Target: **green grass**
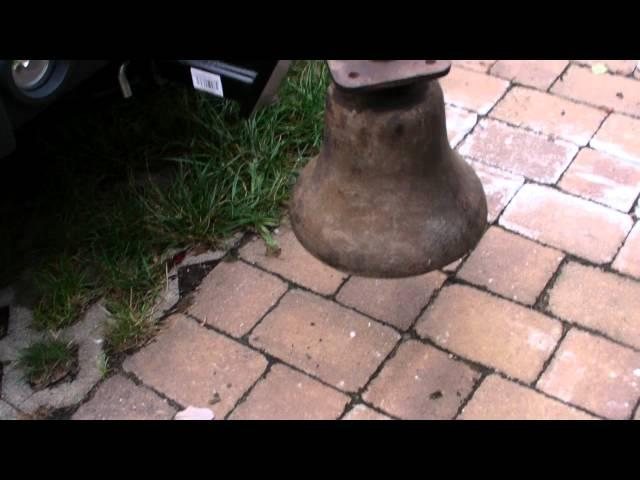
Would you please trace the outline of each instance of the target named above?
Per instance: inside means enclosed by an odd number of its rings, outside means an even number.
[[[133,300],[133,293],[128,303],[120,299],[116,300],[111,300],[108,304],[112,317],[105,327],[106,344],[105,349],[108,354],[117,354],[125,352],[142,344],[153,334],[154,326],[151,319],[153,304],[155,297],[154,293],[149,292],[146,299]]]
[[[34,323],[37,329],[59,330],[72,324],[80,315],[91,301],[100,294],[96,284],[90,281],[87,274],[83,270],[81,265],[75,259],[63,256],[47,264],[37,280],[38,287],[42,294],[41,298],[34,311]]]
[[[174,243],[199,243],[212,244],[245,227],[268,237],[268,229],[278,224],[282,205],[286,202],[290,187],[294,179],[293,173],[309,155],[316,152],[320,144],[324,96],[326,91],[326,73],[322,64],[308,64],[293,72],[294,78],[286,83],[281,93],[282,102],[260,112],[248,121],[228,121],[235,116],[236,105],[228,103],[222,105],[210,97],[198,95],[194,118],[199,128],[194,135],[188,155],[175,158],[178,168],[176,179],[167,191],[153,188],[140,197],[146,211],[145,220],[151,233]]]
[[[317,152],[321,143],[325,94],[329,79],[324,62],[295,62],[279,93],[280,101],[247,120],[239,119],[237,104],[173,86],[129,101],[118,102],[100,111],[77,115],[40,139],[48,161],[55,161],[56,183],[33,201],[31,236],[14,256],[33,258],[42,297],[34,313],[37,328],[57,330],[73,323],[96,297],[104,295],[114,318],[105,329],[109,353],[124,352],[144,342],[154,331],[148,316],[165,279],[166,252],[174,248],[184,248],[197,244],[213,247],[236,232],[250,230],[258,233],[275,249],[269,230],[278,225],[298,169]],[[12,241],[17,237],[14,225],[6,225]]]
[[[75,351],[74,346],[70,343],[55,339],[48,339],[39,341],[22,350],[18,363],[25,373],[25,379],[35,386],[45,386],[62,378],[72,369],[75,359]]]

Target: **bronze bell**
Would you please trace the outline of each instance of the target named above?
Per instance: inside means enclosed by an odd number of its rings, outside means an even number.
[[[436,78],[449,72],[451,62],[430,60],[396,61],[362,61],[328,61],[332,79],[326,101],[324,139],[320,154],[303,169],[294,189],[290,213],[293,230],[304,247],[317,258],[339,270],[359,276],[387,278],[414,276],[444,267],[473,249],[486,228],[487,206],[482,185],[474,171],[450,146],[447,135],[443,92]]]

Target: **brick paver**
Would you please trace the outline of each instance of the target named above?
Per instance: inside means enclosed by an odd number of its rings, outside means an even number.
[[[451,105],[446,105],[446,128],[447,126],[448,139],[452,148],[458,145],[467,133],[473,128],[477,121],[477,114]]]
[[[356,404],[341,420],[391,420],[391,418],[385,415],[379,413],[363,404]]]
[[[92,399],[81,406],[72,418],[76,420],[142,420],[146,419],[161,420],[171,419],[177,412],[167,401],[145,387],[138,386],[133,382],[121,375],[115,375],[101,384]]]
[[[298,290],[287,292],[276,309],[269,313],[250,335],[250,343],[344,391],[354,392],[361,388],[401,337],[391,329],[350,310],[312,294]]]
[[[573,102],[553,95],[528,88],[516,87],[509,91],[506,95],[491,112],[490,116],[518,126],[523,126],[546,135],[553,135],[583,146],[587,144],[593,135],[600,126],[605,117],[606,113],[598,109]]]
[[[185,407],[211,408],[218,419],[224,417],[247,390],[262,374],[267,366],[267,360],[260,354],[238,343],[199,325],[197,322],[182,315],[175,315],[168,319],[165,329],[154,342],[126,360],[123,366],[125,370],[133,373],[145,384],[154,388]]]
[[[558,267],[564,255],[556,250],[541,245],[496,227],[492,227],[485,234],[473,252],[457,274],[458,277],[502,295],[529,305],[533,304],[547,283]]]
[[[294,282],[321,294],[328,295],[335,293],[346,277],[346,275],[322,263],[305,250],[289,227],[281,227],[279,234],[274,236],[282,250],[279,256],[267,256],[265,244],[261,239],[255,239],[243,247],[240,252],[241,257],[270,271],[277,273]]]
[[[544,90],[550,87],[553,82],[562,72],[568,64],[568,60],[500,60],[493,65],[490,70],[490,74],[521,84]]]
[[[549,295],[548,309],[559,317],[602,332],[615,339],[640,348],[640,283],[633,281],[612,273],[603,272],[597,268],[570,262],[562,270]]]
[[[282,364],[278,364],[271,369],[266,378],[257,383],[245,401],[239,405],[229,417],[231,419],[253,420],[257,419],[270,420],[322,420],[337,419],[343,411],[345,406],[350,401],[349,397],[330,388]]]
[[[450,419],[455,416],[460,405],[469,394],[474,384],[480,377],[479,373],[459,361],[453,360],[445,353],[417,341],[411,340],[401,345],[393,359],[390,360],[368,388],[363,397],[366,401],[387,412],[404,419]]]
[[[623,273],[636,277],[640,279],[640,222],[637,222],[626,240],[622,248],[618,254],[613,264],[613,268]]]
[[[497,60],[454,60],[453,65],[465,68],[479,72],[486,73]]]
[[[640,191],[640,164],[634,164],[588,148],[580,150],[578,155],[564,175],[559,183],[560,188],[566,191],[582,197],[593,200],[624,212],[628,212],[631,208]]]
[[[635,80],[621,76],[609,75],[597,75],[591,72],[591,68],[571,65],[564,76],[553,85],[550,92],[603,108],[638,116],[640,112],[640,83]]]
[[[474,169],[482,183],[487,201],[488,212],[487,217],[488,222],[493,223],[519,189],[524,184],[524,178],[483,164],[479,162],[468,160],[468,162]]]
[[[590,143],[593,148],[619,157],[634,162],[640,166],[640,120],[623,115],[617,114],[612,114],[607,119]]]
[[[462,257],[457,260],[442,268],[442,271],[449,273],[453,273],[466,258],[466,256]]]
[[[374,279],[358,277],[353,277],[346,283],[337,296],[338,301],[391,325],[403,330],[408,329],[415,320],[435,290],[439,289],[447,277],[440,272],[432,272],[421,276],[399,279]]]
[[[443,90],[446,103],[472,110],[481,114],[486,114],[494,105],[506,90],[508,86],[508,82],[488,75],[453,66],[448,75],[439,80]]]
[[[500,370],[512,377],[527,382],[532,382],[542,369],[544,363],[551,354],[561,335],[562,328],[559,322],[542,314],[470,287],[459,285],[452,285],[443,289],[435,300],[427,309],[416,326],[417,333],[422,337],[429,338],[439,345],[463,357]]]
[[[566,336],[548,368],[539,381],[538,386],[541,390],[566,402],[574,404],[611,419],[624,419],[630,417],[640,395],[640,354],[583,331],[571,330]]]
[[[9,404],[1,400],[0,401],[0,421],[5,420],[17,420],[19,417],[19,412]]]
[[[538,392],[502,378],[495,374],[487,377],[475,393],[458,418],[465,420],[587,420],[596,418],[548,397]]]
[[[622,213],[594,203],[562,193],[550,188],[532,184],[528,184],[522,187],[501,216],[499,223],[506,228],[532,239],[566,251],[596,263],[605,263],[611,261],[617,252],[633,223],[631,217]]]
[[[617,74],[624,75],[628,75],[633,72],[636,67],[638,60],[577,60],[576,63],[584,65],[587,65],[591,67],[598,64],[605,65],[610,72]]]
[[[221,262],[206,277],[198,289],[198,293],[193,303],[188,309],[188,313],[234,336],[239,337],[248,332],[258,321],[277,301],[287,289],[287,284],[276,277],[240,262]]]
[[[544,183],[554,183],[567,167],[577,152],[578,147],[568,142],[561,140],[550,140],[545,136],[516,128],[495,120],[485,119],[478,124],[471,135],[466,138],[459,149],[461,154],[519,175]]]

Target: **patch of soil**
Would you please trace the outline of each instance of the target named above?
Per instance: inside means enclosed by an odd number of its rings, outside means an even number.
[[[207,274],[219,263],[216,259],[215,261],[205,262],[200,264],[183,267],[178,270],[178,279],[179,295],[181,298],[194,290],[202,281]]]
[[[37,391],[52,387],[65,381],[70,382],[75,378],[79,370],[78,350],[78,346],[74,345],[72,348],[72,358],[66,362],[57,366],[52,370],[48,371],[37,377],[29,379],[29,383],[32,388]]]
[[[0,307],[0,339],[4,338],[8,332],[9,315],[10,311],[9,305]]]

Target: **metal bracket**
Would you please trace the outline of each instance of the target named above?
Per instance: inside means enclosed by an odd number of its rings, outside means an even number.
[[[362,91],[371,91],[406,85],[421,80],[435,79],[447,75],[451,67],[451,62],[442,60],[332,60],[326,60],[333,80],[337,86],[344,89]]]
[[[254,113],[267,105],[277,102],[277,91],[289,70],[292,63],[290,60],[280,60],[275,67],[251,113]]]

